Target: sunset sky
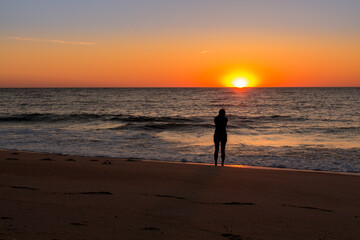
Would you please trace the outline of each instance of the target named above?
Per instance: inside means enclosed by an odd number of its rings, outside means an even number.
[[[234,78],[248,78],[249,86],[266,87],[314,87],[360,86],[360,0],[355,0],[261,0],[183,0],[179,1],[165,0],[97,0],[63,0],[59,1],[41,0],[0,0],[0,87],[216,87],[231,86]]]

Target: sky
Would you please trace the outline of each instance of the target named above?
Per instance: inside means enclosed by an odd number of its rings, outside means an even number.
[[[0,87],[232,87],[234,79],[246,79],[249,87],[360,87],[360,0],[354,0],[193,0],[116,0],[15,0],[0,0]]]

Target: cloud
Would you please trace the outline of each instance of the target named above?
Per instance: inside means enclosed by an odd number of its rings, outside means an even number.
[[[200,52],[201,54],[205,54],[211,52],[209,50],[205,50]]]
[[[38,42],[42,42],[59,44],[63,44],[80,45],[89,45],[87,46],[95,45],[95,42],[81,41],[71,41],[57,40],[49,39],[33,38],[29,38],[14,36],[6,36],[7,39],[15,40],[20,41],[25,41]]]

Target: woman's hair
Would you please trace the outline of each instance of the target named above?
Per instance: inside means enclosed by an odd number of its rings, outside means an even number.
[[[219,112],[219,116],[225,116],[225,110],[224,109],[220,109]]]

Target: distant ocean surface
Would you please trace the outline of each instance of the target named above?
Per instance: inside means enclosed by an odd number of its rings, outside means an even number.
[[[53,153],[147,159],[203,163],[213,163],[213,139],[214,125],[213,120],[221,108],[226,109],[228,120],[228,136],[226,164],[232,164],[314,170],[350,172],[360,173],[360,88],[252,88],[244,89],[222,88],[121,88],[93,89],[79,88],[75,89],[0,89],[0,149],[27,150]]]

